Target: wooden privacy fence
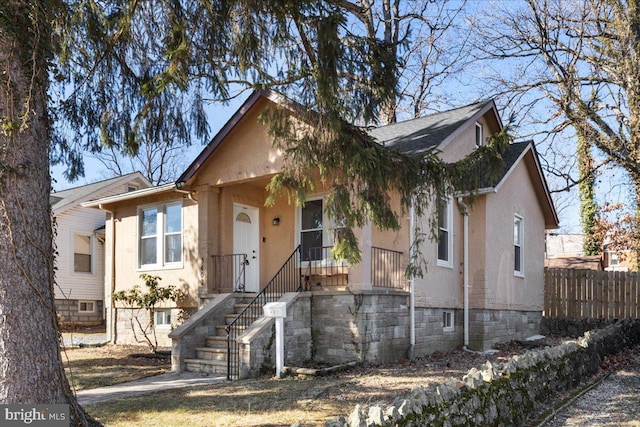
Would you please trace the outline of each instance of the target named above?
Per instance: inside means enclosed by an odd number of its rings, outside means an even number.
[[[564,317],[576,319],[592,318],[609,320],[611,319],[640,318],[640,294],[639,277],[637,272],[618,272],[566,269],[554,269],[546,268],[545,273],[545,309],[544,316],[549,317]]]

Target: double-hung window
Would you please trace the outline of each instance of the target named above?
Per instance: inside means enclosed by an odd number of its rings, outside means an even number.
[[[92,273],[92,239],[90,235],[74,234],[74,273]]]
[[[523,264],[524,260],[523,245],[523,234],[524,230],[523,223],[523,218],[517,215],[514,218],[514,274],[520,276],[524,275],[524,271]]]
[[[182,263],[182,207],[181,202],[161,205],[144,207],[139,209],[139,267],[144,268],[176,267]]]
[[[328,247],[333,245],[335,240],[339,237],[343,226],[339,224],[337,225],[332,224],[324,211],[323,199],[315,199],[304,202],[306,203],[300,208],[300,241],[303,261],[328,261]]]
[[[323,225],[323,204],[321,199],[315,200],[307,201],[301,209],[301,219],[300,240],[302,252],[302,261],[314,261],[322,259],[323,235],[324,230]]]
[[[453,241],[452,236],[452,202],[450,197],[438,199],[437,208],[438,235],[437,256],[437,265],[447,267],[452,267],[453,263],[452,256],[452,245]]]

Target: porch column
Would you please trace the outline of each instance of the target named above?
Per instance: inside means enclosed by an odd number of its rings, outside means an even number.
[[[371,260],[372,236],[372,224],[369,222],[362,227],[360,240],[361,244],[361,248],[362,262],[355,268],[351,267],[349,272],[350,280],[350,288],[355,289],[372,289],[371,270],[372,261]]]
[[[209,292],[212,287],[211,279],[209,272],[212,267],[212,261],[211,257],[215,251],[215,242],[217,241],[218,203],[219,189],[208,185],[197,186],[198,208],[198,252],[201,258],[201,280],[199,292],[201,295]]]

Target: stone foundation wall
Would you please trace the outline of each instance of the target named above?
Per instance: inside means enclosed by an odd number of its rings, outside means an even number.
[[[540,325],[542,316],[541,312],[510,311],[506,310],[483,310],[471,309],[469,313],[469,348],[474,350],[483,351],[491,349],[496,344],[502,342],[508,342],[514,340],[523,340],[528,337],[540,333]]]
[[[149,314],[147,310],[143,309],[137,309],[118,308],[114,309],[116,320],[115,344],[134,345],[147,345],[142,330],[146,328],[148,337],[153,341],[153,331],[148,327],[149,323]],[[157,340],[158,348],[172,348],[172,339],[168,336],[172,331],[172,327],[168,326],[155,326],[155,336]],[[177,319],[180,309],[172,309],[172,319]]]
[[[103,301],[99,300],[92,300],[88,301],[95,304],[95,312],[79,312],[79,300],[71,299],[56,299],[55,302],[57,315],[62,326],[72,326],[76,325],[85,326],[91,326],[100,325],[104,323],[103,312]]]
[[[308,292],[284,296],[287,303],[287,316],[285,320],[285,366],[296,366],[310,362],[336,365],[351,362],[383,363],[409,357],[410,335],[410,321],[407,293],[395,291],[362,291],[347,292]],[[470,348],[476,350],[489,349],[494,343],[522,339],[539,333],[540,313],[502,311],[475,311],[470,314],[470,340]],[[413,356],[419,357],[438,351],[448,351],[464,345],[463,311],[437,308],[416,308],[416,344],[413,350]],[[243,345],[242,350],[241,377],[254,376],[264,370],[272,370],[275,365],[275,330],[273,320],[258,320],[240,339]],[[443,327],[443,310],[454,311],[454,329],[446,332]]]
[[[449,351],[464,344],[464,339],[463,310],[449,310],[454,312],[454,330],[445,332],[443,328],[443,311],[446,309],[438,308],[424,308],[416,307],[416,342],[414,350],[414,356],[420,356],[438,352]]]
[[[606,356],[614,354],[626,347],[640,346],[640,319],[623,321],[603,329],[588,332],[580,339],[554,347],[529,351],[523,355],[513,357],[506,362],[494,365],[487,361],[480,369],[473,369],[461,379],[453,379],[445,383],[415,388],[409,395],[401,397],[392,403],[363,406],[358,405],[350,415],[325,422],[327,427],[408,426],[427,425],[521,425],[538,410],[539,406],[557,392],[563,392],[574,388],[587,377],[597,372]]]

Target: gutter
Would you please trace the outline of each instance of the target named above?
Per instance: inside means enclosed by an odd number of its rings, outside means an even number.
[[[115,276],[116,274],[115,261],[115,239],[116,235],[115,230],[115,212],[107,209],[106,209],[101,202],[98,206],[99,209],[110,214],[111,216],[111,282],[109,288],[109,294],[105,294],[105,307],[108,299],[109,305],[107,312],[106,327],[107,325],[107,341],[114,343],[116,339],[115,330],[114,304],[112,298],[115,288],[116,283]]]
[[[467,349],[469,344],[469,287],[470,289],[469,280],[469,208],[464,202],[462,197],[458,197],[458,202],[461,207],[464,218],[463,223],[463,287],[464,301],[463,305],[464,321],[464,349]]]
[[[415,334],[415,279],[413,274],[409,280],[410,288],[410,343],[408,351],[408,356],[409,360],[414,360]],[[409,256],[412,261],[415,257],[415,229],[414,231],[415,223],[415,211],[412,199],[409,212],[409,227],[410,231],[409,240]]]

